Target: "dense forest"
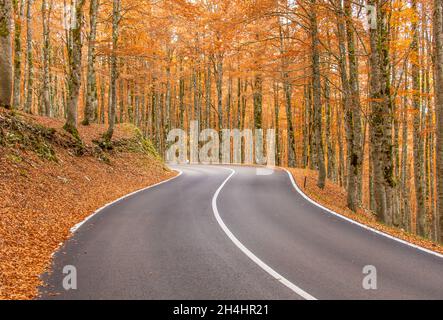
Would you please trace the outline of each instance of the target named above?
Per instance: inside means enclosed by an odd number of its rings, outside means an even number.
[[[167,147],[166,138],[171,128],[189,128],[190,121],[199,120],[201,128],[276,129],[277,165],[318,170],[318,187],[324,187],[327,179],[347,189],[349,209],[364,207],[374,211],[379,221],[439,242],[443,239],[443,0],[409,0],[149,0],[0,0],[0,106],[23,112],[66,119],[65,130],[76,136],[78,127],[98,123],[107,124],[108,130],[102,134],[104,141],[111,142],[116,123],[130,122],[138,126],[163,155]]]

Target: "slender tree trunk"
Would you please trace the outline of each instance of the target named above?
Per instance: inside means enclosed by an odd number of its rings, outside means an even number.
[[[303,136],[303,140],[302,144],[303,144],[302,164],[303,168],[307,168],[310,164],[310,139],[311,141],[309,129],[310,113],[310,101],[308,101],[306,85],[304,87],[304,100],[303,121],[302,130]]]
[[[205,128],[210,128],[211,126],[211,68],[209,62],[207,62],[207,65],[205,75],[205,91],[206,113],[205,124]]]
[[[216,78],[217,96],[217,104],[218,110],[217,108],[218,116],[218,128],[220,131],[220,135],[223,128],[223,59],[222,55],[217,55],[216,59],[217,59],[216,65],[215,72],[217,79]]]
[[[348,150],[349,163],[348,174],[348,179],[353,181],[349,181],[348,193],[352,196],[348,198],[349,206],[354,212],[361,204],[363,158],[363,154],[361,114],[360,97],[358,75],[358,60],[357,60],[354,30],[354,26],[352,24],[352,9],[350,0],[346,0],[345,3],[346,29],[349,65],[349,85],[350,95],[349,100],[350,106],[349,115],[350,119],[349,119],[352,132],[352,141],[350,141],[350,150]]]
[[[437,117],[437,150],[436,154],[437,162],[437,179],[438,199],[437,222],[437,233],[439,242],[443,244],[443,163],[443,0],[434,0],[434,11],[433,15],[434,21],[433,25],[434,35],[434,55],[435,77],[435,88],[436,90],[435,105]]]
[[[289,33],[288,26],[284,26],[281,22],[279,19],[279,36],[280,44],[281,66],[281,74],[283,85],[284,96],[286,116],[287,122],[287,137],[288,167],[296,167],[297,163],[296,149],[295,142],[295,130],[293,121],[292,104],[292,84],[290,79],[288,70],[289,64],[287,53],[287,47],[286,41]],[[284,4],[284,10],[288,10],[288,5],[286,1]],[[304,147],[306,142],[304,139]]]
[[[51,15],[52,5],[52,0],[50,5],[47,0],[42,0],[42,6],[41,10],[42,14],[43,36],[43,78],[42,95],[43,109],[46,116],[51,116],[50,86],[50,70],[49,66],[50,52],[50,27],[49,27]]]
[[[254,104],[253,103],[254,109],[254,127],[257,131],[263,128],[263,82],[261,74],[256,74],[254,81],[254,92],[253,96]]]
[[[240,77],[238,77],[237,82],[237,123],[236,125],[238,130],[239,129],[241,128],[242,114],[242,82]]]
[[[273,86],[274,106],[274,125],[276,136],[275,135],[276,156],[276,163],[278,166],[281,165],[281,160],[280,139],[280,114],[279,87],[279,83],[275,81],[274,82]]]
[[[291,85],[288,73],[284,71],[283,74],[283,82],[285,102],[285,106],[287,122],[287,127],[288,159],[288,167],[296,167],[296,161],[297,161],[295,149],[295,136],[293,120],[292,107],[292,85]]]
[[[422,130],[422,113],[421,82],[419,60],[420,58],[418,44],[419,46],[419,36],[418,23],[414,18],[412,23],[413,37],[411,46],[412,66],[411,74],[412,78],[413,100],[414,115],[413,124],[413,135],[414,171],[414,176],[416,200],[417,211],[416,228],[417,234],[423,237],[426,235],[426,215],[425,192],[425,181],[424,144]],[[417,4],[416,0],[412,0],[412,9],[418,20]]]
[[[15,50],[14,59],[14,71],[13,94],[13,102],[12,104],[13,108],[21,108],[21,87],[22,65],[22,43],[21,39],[22,33],[22,27],[24,20],[26,0],[22,0],[18,1],[13,1],[15,14],[15,23],[14,46],[14,52]]]
[[[403,101],[403,108],[402,131],[402,149],[401,172],[402,196],[402,222],[401,226],[406,230],[410,232],[411,226],[410,199],[409,177],[408,166],[408,139],[409,135],[408,128],[408,99],[405,94]],[[405,82],[404,89],[406,93],[408,90],[408,79],[407,62],[405,62]]]
[[[180,71],[179,90],[179,128],[184,129],[184,119],[185,107],[184,103],[185,87],[184,70],[183,66],[183,62],[181,59],[180,64]]]
[[[339,153],[338,175],[338,178],[339,184],[342,188],[344,185],[344,161],[345,163],[344,156],[344,151],[343,136],[342,131],[343,133],[342,116],[339,110],[341,108],[337,108],[336,114],[337,124],[337,138]],[[344,110],[344,106],[342,106],[343,111]]]
[[[87,75],[86,92],[86,104],[84,110],[84,114],[83,125],[89,125],[91,121],[95,118],[96,111],[98,106],[98,99],[96,73],[95,67],[96,55],[96,45],[97,23],[97,17],[99,5],[99,0],[90,0],[90,9],[89,13],[90,23],[90,31],[88,37]]]
[[[171,128],[171,113],[172,103],[171,82],[171,70],[169,66],[166,69],[166,75],[167,79],[166,88],[166,100],[165,121],[165,133],[167,134]],[[171,55],[168,51],[168,58],[171,63],[172,60]]]
[[[12,56],[11,27],[12,4],[11,0],[0,0],[0,107],[11,108],[12,88]]]
[[[370,57],[371,81],[370,79],[371,103],[372,110],[371,119],[371,142],[373,147],[374,191],[374,197],[376,205],[376,213],[379,220],[390,225],[392,224],[392,198],[395,186],[393,158],[392,123],[392,108],[390,78],[390,73],[388,23],[389,23],[387,13],[389,4],[379,0],[371,1],[368,3],[377,7],[377,25],[376,29],[371,29],[370,36],[370,46],[371,50]]]
[[[114,131],[116,114],[117,99],[116,90],[116,82],[118,77],[117,62],[117,50],[119,33],[120,11],[120,0],[113,0],[113,8],[112,31],[112,41],[111,66],[111,81],[110,85],[111,101],[108,118],[108,128],[107,132],[104,139],[111,142]]]
[[[86,0],[78,0],[75,6],[75,10],[70,31],[70,41],[68,41],[68,49],[67,47],[69,63],[68,88],[67,115],[66,123],[64,129],[79,139],[77,128],[78,112],[78,102],[81,83],[81,71],[82,49],[82,35],[83,7]]]
[[[199,93],[197,87],[198,86],[197,81],[198,83],[197,76],[198,78],[197,73],[198,73],[197,68],[198,67],[194,66],[192,74],[192,81],[193,101],[193,119],[191,120],[198,121],[199,119],[199,112],[200,112],[199,108],[199,104],[198,97]],[[198,63],[198,62],[199,61],[195,62]]]
[[[123,79],[120,79],[120,81],[118,81],[119,101],[119,123],[123,123],[125,120],[125,102],[124,87],[124,83]]]
[[[319,170],[318,163],[316,138],[315,120],[315,112],[313,102],[313,92],[312,83],[309,84],[305,86],[306,120],[306,136],[308,140],[309,152],[307,153],[308,157],[307,161],[311,170]]]
[[[34,78],[33,69],[33,62],[32,39],[32,25],[31,27],[32,19],[32,6],[33,0],[27,0],[27,11],[26,15],[27,25],[27,31],[26,50],[27,72],[26,91],[25,89],[26,94],[26,98],[24,110],[28,113],[31,113],[33,97],[33,82]]]
[[[231,129],[232,123],[231,119],[233,111],[231,110],[233,109],[232,104],[233,80],[231,75],[230,74],[228,81],[228,91],[226,107],[226,127],[227,129]]]
[[[105,122],[105,95],[106,89],[105,80],[103,76],[100,76],[100,109],[99,122],[100,124],[104,124]]]
[[[330,87],[328,81],[325,81],[325,85],[324,93],[325,91],[326,109],[326,131],[328,162],[328,178],[332,181],[336,182],[336,159],[335,148],[333,139],[334,135],[332,133],[333,111],[332,105],[330,97]]]
[[[316,0],[311,0],[312,8],[312,12],[310,13],[312,45],[312,60],[313,94],[314,122],[314,128],[317,151],[317,161],[319,172],[317,186],[322,189],[325,187],[326,179],[326,171],[323,146],[322,121],[321,85],[320,64],[319,41],[317,19],[317,15],[315,7],[316,5]]]

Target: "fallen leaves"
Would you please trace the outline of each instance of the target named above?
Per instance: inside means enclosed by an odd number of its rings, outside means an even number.
[[[10,148],[0,146],[0,299],[32,299],[38,296],[37,287],[42,284],[39,276],[50,267],[52,253],[58,249],[59,245],[70,237],[70,228],[107,203],[127,194],[171,177],[175,174],[166,170],[161,162],[147,155],[133,152],[111,154],[111,166],[91,156],[76,157],[72,155],[65,149],[60,146],[54,146],[59,162],[46,161],[33,152],[21,149],[19,154]],[[104,126],[95,125],[87,128],[80,127],[80,133],[86,144],[100,136],[105,130]],[[40,124],[60,130],[63,123],[59,120],[35,117]],[[124,128],[117,128],[116,138],[130,138],[130,131]],[[14,153],[17,157],[7,157]]]

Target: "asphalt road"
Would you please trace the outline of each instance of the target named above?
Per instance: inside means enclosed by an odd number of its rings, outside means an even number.
[[[41,289],[42,299],[297,299],[443,299],[443,258],[420,250],[368,230],[325,211],[307,200],[295,189],[287,173],[281,169],[264,176],[256,175],[256,168],[211,166],[179,166],[182,175],[173,180],[123,199],[106,208],[82,225],[71,239],[55,254],[52,273],[42,276],[48,286]],[[66,291],[63,287],[63,268],[68,265],[77,268],[77,289]],[[377,290],[368,290],[363,287],[365,266],[375,266]]]

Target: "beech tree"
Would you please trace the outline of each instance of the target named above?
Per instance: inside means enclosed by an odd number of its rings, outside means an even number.
[[[32,109],[34,90],[34,67],[33,44],[33,35],[31,23],[32,23],[32,10],[33,0],[27,0],[26,17],[26,63],[27,71],[25,85],[25,102],[24,111],[28,113],[32,113]]]
[[[110,142],[118,124],[128,123],[136,127],[163,154],[168,146],[165,141],[169,130],[175,128],[190,129],[191,120],[199,120],[201,129],[276,129],[277,164],[284,166],[315,170],[318,175],[317,185],[321,188],[328,187],[327,181],[338,184],[347,194],[347,207],[357,215],[363,209],[374,213],[379,221],[431,239],[442,241],[443,176],[441,168],[443,161],[442,140],[442,41],[441,1],[409,0],[369,0],[367,4],[375,13],[376,21],[367,22],[368,18],[362,4],[348,0],[270,0],[252,1],[230,0],[160,1],[142,0],[40,0],[2,1],[2,24],[14,14],[14,30],[7,24],[8,35],[1,38],[1,77],[2,104],[26,112],[66,119],[66,130],[76,135],[77,121],[87,125],[96,122],[103,125],[103,138]],[[82,56],[82,41],[88,45]],[[12,52],[14,70],[11,76],[11,57]]]
[[[68,66],[69,70],[67,82],[68,90],[67,108],[66,123],[64,127],[66,131],[78,137],[77,123],[78,121],[78,105],[80,88],[82,79],[81,75],[82,59],[82,36],[83,14],[83,7],[86,0],[77,0],[72,7],[73,11],[71,19],[68,28],[66,44],[68,55]]]
[[[326,180],[326,172],[324,154],[323,142],[322,119],[321,89],[320,59],[319,52],[319,41],[318,34],[317,15],[315,5],[316,7],[316,0],[311,0],[310,24],[311,31],[312,53],[313,98],[314,118],[314,138],[316,141],[316,145],[317,163],[319,171],[318,183],[317,184],[322,190],[325,186]]]
[[[13,91],[13,101],[12,106],[15,108],[20,108],[22,103],[21,98],[21,88],[22,66],[22,58],[23,54],[22,45],[22,26],[24,21],[25,9],[26,4],[25,0],[18,1],[13,1],[14,13],[14,23],[15,27],[14,32],[14,68]]]
[[[120,11],[120,0],[113,0],[112,28],[112,51],[110,64],[111,68],[111,74],[110,91],[111,101],[109,110],[108,121],[109,125],[108,130],[105,136],[105,140],[110,141],[112,138],[114,131],[115,122],[116,114],[117,96],[116,91],[116,82],[118,77],[117,62],[117,49],[119,33]]]
[[[443,163],[443,0],[434,0],[434,11],[433,15],[434,19],[434,50],[435,82],[436,97],[437,125],[437,132],[438,136],[437,141],[437,173],[438,195],[438,208],[437,225],[438,241],[443,244]]]
[[[379,220],[388,224],[392,224],[392,204],[394,193],[395,182],[393,172],[392,111],[390,72],[389,38],[388,29],[388,3],[378,0],[368,2],[377,9],[377,16],[376,27],[371,29],[370,36],[370,45],[371,51],[370,58],[371,78],[370,82],[372,111],[371,118],[371,142],[374,152],[373,160],[374,172],[374,196],[376,207],[375,209]]]
[[[0,105],[7,108],[11,108],[12,86],[12,57],[11,34],[11,18],[12,4],[11,0],[1,0],[0,3]]]
[[[97,118],[98,102],[97,82],[95,65],[96,61],[96,48],[97,26],[97,20],[99,5],[99,0],[90,0],[90,7],[89,16],[90,20],[89,27],[90,29],[88,37],[88,48],[87,65],[86,104],[84,108],[84,116],[83,125],[89,125],[90,121]]]

